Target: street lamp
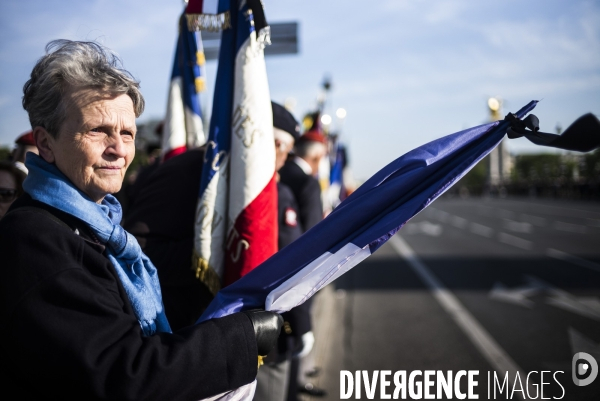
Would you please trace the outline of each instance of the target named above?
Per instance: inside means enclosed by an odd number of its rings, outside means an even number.
[[[338,108],[336,112],[336,114],[337,118],[342,120],[343,119],[345,118],[347,113],[345,109],[343,108]]]
[[[494,97],[490,97],[488,100],[487,104],[491,114],[491,121],[497,121],[501,119],[502,119],[500,113],[501,108],[502,104],[502,100],[500,98]]]
[[[332,120],[331,116],[327,114],[323,114],[321,117],[321,123],[326,126],[329,126],[327,125],[331,124]]]

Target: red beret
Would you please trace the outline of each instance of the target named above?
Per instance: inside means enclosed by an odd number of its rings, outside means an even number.
[[[28,131],[20,136],[15,140],[15,143],[19,145],[34,146],[36,146],[33,136],[32,131]]]
[[[327,138],[322,133],[317,130],[311,130],[307,132],[306,132],[300,137],[299,141],[310,141],[319,142],[325,144],[327,144]]]

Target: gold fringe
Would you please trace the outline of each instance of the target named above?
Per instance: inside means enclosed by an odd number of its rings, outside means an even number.
[[[196,62],[198,66],[202,66],[205,65],[206,60],[205,55],[203,51],[197,51],[196,56]]]
[[[225,12],[220,14],[186,14],[188,29],[191,31],[199,31],[203,30],[217,32],[221,31],[225,29],[231,28],[231,24],[230,11]]]
[[[258,368],[264,364],[264,356],[258,355]]]
[[[203,77],[196,77],[195,80],[195,84],[196,92],[198,93],[202,92],[206,89],[206,85],[205,78]]]
[[[210,292],[215,296],[221,287],[221,282],[220,278],[213,268],[211,268],[206,260],[197,256],[195,249],[192,259],[192,268],[195,272],[196,278],[206,285]]]

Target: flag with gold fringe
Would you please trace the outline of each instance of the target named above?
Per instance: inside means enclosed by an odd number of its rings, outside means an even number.
[[[194,266],[197,277],[214,293],[245,275],[277,251],[277,194],[275,172],[275,153],[272,122],[271,102],[264,58],[264,46],[269,42],[269,30],[260,0],[226,0],[214,1],[190,0],[186,12],[187,28],[194,30],[221,30],[222,34],[211,120],[195,221]]]

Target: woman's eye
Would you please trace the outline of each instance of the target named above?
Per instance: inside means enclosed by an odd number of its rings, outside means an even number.
[[[103,129],[99,127],[95,127],[97,128],[93,128],[89,131],[94,132],[102,133],[103,131]]]

